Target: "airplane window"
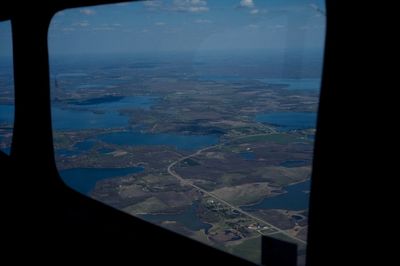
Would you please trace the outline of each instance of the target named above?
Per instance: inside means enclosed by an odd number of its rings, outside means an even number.
[[[11,28],[11,24],[8,20],[4,22],[0,22],[0,150],[4,152],[9,155],[10,151],[11,144],[14,119],[14,85],[13,74],[12,49]]]
[[[64,10],[53,18],[49,31],[49,46],[51,73],[53,129],[57,166],[65,183],[81,193],[133,215],[194,239],[258,263],[261,255],[260,236],[265,235],[297,243],[299,251],[299,266],[304,264],[307,230],[308,200],[319,94],[325,29],[324,1],[317,1],[310,5],[310,1],[204,0],[173,0],[169,1],[151,1]]]

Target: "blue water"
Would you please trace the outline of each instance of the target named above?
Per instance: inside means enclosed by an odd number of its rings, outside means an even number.
[[[109,110],[117,111],[121,109],[136,108],[145,109],[149,109],[154,103],[158,98],[157,97],[147,96],[128,96],[130,97],[125,97],[118,101],[114,101],[106,102],[99,104],[90,105],[91,108]]]
[[[305,129],[312,128],[316,128],[316,113],[312,112],[278,112],[274,113],[261,114],[255,116],[256,121],[273,125],[278,126],[282,130]]]
[[[154,103],[156,97],[144,96],[136,96],[132,97],[126,97],[118,101],[113,101],[90,105],[80,106],[76,106],[72,109],[67,109],[57,106],[53,106],[52,113],[53,128],[56,130],[79,130],[90,129],[107,128],[124,127],[128,125],[129,117],[121,115],[117,111],[121,109],[134,108],[149,109]],[[99,111],[97,113],[87,110]]]
[[[14,120],[14,105],[4,104],[0,104],[0,125],[6,125],[13,124]],[[0,143],[6,144],[6,147],[0,150],[9,155],[11,146],[10,148],[11,142],[10,144],[11,139],[9,138],[3,139],[1,135],[0,138]]]
[[[86,140],[81,142],[79,142],[74,145],[78,150],[82,152],[90,150],[94,145],[95,144],[95,140],[91,139]]]
[[[86,91],[94,89],[100,89],[113,88],[117,85],[119,85],[124,82],[122,80],[114,79],[105,79],[101,80],[101,83],[94,84],[92,79],[90,78],[88,74],[79,73],[73,74],[75,73],[72,73],[68,74],[57,74],[57,79],[61,77],[61,80],[68,80],[68,83],[64,84],[61,85],[64,90],[74,91],[79,90],[84,90]],[[52,88],[53,90],[55,85],[54,77],[53,75],[51,84]]]
[[[53,107],[52,110],[52,121],[53,129],[58,130],[72,130],[70,131],[89,129],[111,128],[120,127],[124,127],[128,125],[129,117],[123,116],[116,112],[108,112],[100,114],[89,111],[85,111],[68,109],[64,109]]]
[[[1,151],[3,151],[5,154],[10,155],[11,149],[11,148],[9,145],[8,147],[2,148]]]
[[[253,205],[247,206],[243,206],[242,209],[249,211],[261,209],[274,209],[295,210],[295,211],[299,210],[303,210],[308,208],[309,200],[309,193],[305,192],[310,190],[310,180],[307,181],[292,185],[290,185],[283,188],[288,192],[277,196],[264,198],[261,202]]]
[[[267,84],[275,85],[279,84],[280,85],[285,85],[289,86],[287,88],[291,90],[319,90],[321,85],[321,79],[319,78],[312,78],[314,79],[309,78],[299,79],[269,78],[266,78],[262,79],[257,79],[260,81]]]
[[[70,157],[79,155],[82,152],[75,150],[62,149],[58,149],[54,151],[57,156],[66,157]]]
[[[0,124],[12,124],[14,120],[14,105],[4,104],[0,104]]]
[[[139,167],[132,167],[130,168],[76,168],[60,171],[60,175],[65,183],[70,187],[79,192],[83,194],[89,194],[91,190],[93,190],[97,182],[101,180],[115,177],[124,176],[130,174],[143,172],[145,168]]]
[[[103,128],[124,127],[128,125],[129,118],[121,115],[115,110],[112,109],[113,104],[116,106],[115,103],[105,103],[97,105],[93,108],[95,110],[99,108],[109,108],[108,105],[111,105],[110,112],[100,113],[95,113],[82,109],[77,108],[73,109],[64,109],[57,106],[53,106],[52,111],[52,121],[53,129],[58,130],[75,130],[92,129]],[[13,123],[14,117],[14,105],[1,105],[0,107],[0,123],[5,123],[9,124]],[[129,105],[127,100],[121,103],[122,108],[130,106],[139,108],[143,106],[148,109],[151,104],[151,100],[138,100],[136,107],[134,101],[130,102],[133,105]]]
[[[190,135],[168,134],[165,133],[153,134],[132,131],[130,132],[119,132],[106,134],[98,136],[98,139],[105,142],[118,145],[167,145],[176,147],[177,149],[186,150],[196,150],[204,147],[213,145],[218,143],[219,137],[216,135]]]
[[[177,214],[155,214],[137,215],[140,217],[148,221],[155,223],[160,223],[166,221],[176,221],[183,225],[189,229],[196,231],[203,229],[207,232],[213,226],[203,222],[199,219],[198,213],[197,215],[198,203],[194,202],[193,204],[182,212]]]
[[[74,145],[74,149],[71,150],[67,149],[59,149],[55,150],[55,154],[58,156],[64,157],[68,157],[77,156],[84,152],[88,151],[89,150],[94,146],[95,142],[95,140],[94,140],[88,139],[90,140],[85,140]],[[115,149],[107,148],[100,148],[96,151],[103,154],[112,152]]]
[[[245,151],[247,152],[243,152],[239,153],[240,156],[246,160],[255,160],[256,158],[255,154],[254,153],[250,151]]]

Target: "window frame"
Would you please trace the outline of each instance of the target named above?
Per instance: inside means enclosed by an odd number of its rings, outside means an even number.
[[[0,156],[0,160],[8,163],[2,170],[11,175],[15,172],[19,173],[25,169],[16,169],[20,166],[32,167],[37,173],[47,173],[34,187],[42,186],[43,191],[48,192],[47,196],[60,197],[55,194],[60,192],[62,197],[70,196],[79,202],[85,201],[90,202],[86,206],[90,206],[101,212],[112,213],[118,212],[118,219],[133,221],[137,219],[77,193],[65,186],[60,178],[55,164],[51,122],[51,115],[47,33],[51,19],[56,13],[65,9],[107,4],[114,4],[124,2],[137,2],[133,0],[47,0],[37,4],[33,3],[24,4],[25,10],[20,10],[16,1],[5,1],[1,4],[0,21],[11,20],[12,26],[15,93],[15,107],[16,113],[14,123],[14,128],[11,155],[6,157]],[[262,254],[263,264],[270,261],[270,265],[293,265],[292,262],[285,264],[282,259],[289,256],[293,256],[293,251],[281,254],[283,249],[293,250],[293,246],[280,243],[270,246],[267,251],[267,245],[262,248]],[[313,209],[318,198],[315,181],[319,179],[320,171],[314,171],[319,160],[314,160],[311,190],[310,205],[311,222],[313,222]],[[244,265],[253,264],[240,258],[201,244],[197,242],[196,247],[202,246],[214,256],[224,258]],[[80,213],[81,209],[75,209],[69,206],[63,206],[69,212],[78,211],[71,216],[60,215],[62,219],[70,221],[80,215],[79,221],[89,220],[88,215]],[[314,158],[319,156],[320,114],[319,109],[318,116]],[[163,232],[170,237],[175,237],[168,231],[157,226],[148,224],[147,227],[158,232]],[[34,115],[38,117],[35,128],[37,132],[30,136],[26,133],[33,127],[31,119]],[[41,88],[37,91],[33,92],[26,89],[27,77],[35,86]],[[31,59],[40,66],[29,74],[29,68],[33,66],[33,63],[28,63],[25,57]],[[321,98],[323,98],[326,84],[325,77],[325,68],[326,62],[324,62],[324,72],[321,90]],[[197,241],[184,237],[179,239],[184,243],[193,243]],[[313,243],[315,231],[309,230],[309,240]],[[280,245],[282,246],[275,255],[272,251],[269,257],[268,252]],[[311,247],[307,245],[307,258],[310,254]],[[34,108],[33,100],[41,107]],[[40,158],[35,158],[36,153],[40,151]],[[328,0],[326,5],[328,12],[330,5]],[[271,245],[270,238],[262,243],[267,242]],[[27,54],[34,51],[36,54]],[[31,180],[28,184],[34,184]],[[31,114],[29,109],[34,110]]]

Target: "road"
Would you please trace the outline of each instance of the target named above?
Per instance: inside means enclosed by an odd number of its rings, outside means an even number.
[[[220,198],[214,194],[210,192],[205,190],[194,184],[189,180],[185,179],[174,171],[173,168],[174,166],[187,159],[200,155],[202,152],[216,148],[218,148],[229,143],[245,138],[260,136],[270,135],[270,133],[266,134],[262,134],[250,135],[236,138],[230,141],[225,142],[220,144],[206,147],[198,150],[194,153],[183,157],[173,162],[169,165],[167,169],[168,173],[174,177],[183,185],[190,186],[196,189],[205,195],[206,195],[240,213],[254,220],[277,231],[265,235],[281,233],[294,240],[303,244],[306,244],[306,241],[303,240],[291,235],[285,231],[257,217],[239,208]],[[262,234],[261,232],[258,233]]]

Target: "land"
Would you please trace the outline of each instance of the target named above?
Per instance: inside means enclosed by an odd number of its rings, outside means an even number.
[[[124,127],[77,130],[58,130],[53,133],[59,171],[74,168],[120,168],[136,166],[145,167],[143,172],[98,181],[89,196],[128,213],[142,218],[148,215],[178,215],[184,213],[196,202],[194,220],[207,224],[209,228],[194,229],[178,219],[155,222],[162,226],[200,241],[256,262],[260,260],[260,235],[266,235],[297,243],[302,257],[306,246],[307,224],[307,210],[263,209],[245,211],[242,206],[251,206],[266,198],[284,194],[286,186],[308,180],[311,174],[314,128],[287,131],[283,131],[273,125],[257,122],[255,116],[261,113],[286,112],[316,112],[318,100],[318,91],[290,90],[283,84],[268,84],[251,78],[237,81],[202,80],[195,74],[188,72],[184,66],[158,66],[136,65],[116,68],[84,68],[85,76],[59,76],[53,87],[53,104],[59,108],[74,109],[103,113],[109,110],[91,109],[91,105],[119,100],[129,96],[153,96],[157,98],[150,108],[125,107],[118,110],[121,116],[129,117],[129,124]],[[178,149],[171,145],[119,145],[99,140],[99,136],[133,130],[151,134],[164,133],[187,135],[219,135],[219,143],[193,150]],[[93,141],[93,146],[83,151],[76,146],[88,140]],[[83,84],[109,84],[105,86],[78,87]],[[291,161],[302,162],[289,168],[284,164]],[[57,152],[62,150],[72,152],[68,156]],[[246,159],[244,153],[251,153],[254,158]]]

